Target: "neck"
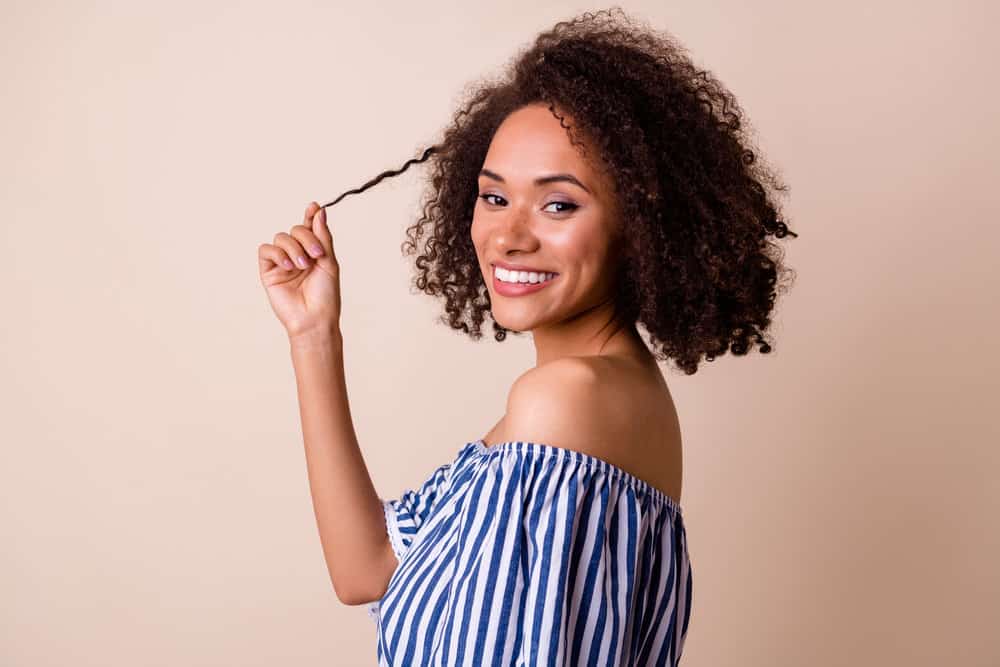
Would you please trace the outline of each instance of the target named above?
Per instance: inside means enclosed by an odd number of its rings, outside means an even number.
[[[648,354],[648,350],[642,340],[634,323],[623,322],[618,316],[613,302],[610,298],[559,322],[532,329],[532,336],[536,350],[536,367],[562,357],[616,354]]]

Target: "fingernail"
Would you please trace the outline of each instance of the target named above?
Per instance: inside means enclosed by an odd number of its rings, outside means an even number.
[[[297,260],[299,264],[302,268],[306,268],[308,265],[306,258],[302,256],[298,256]]]
[[[310,248],[310,252],[313,257],[320,257],[323,253],[323,249],[318,245],[312,245]]]
[[[282,263],[285,268],[290,270],[294,268],[294,264],[288,259],[286,259],[282,261]]]

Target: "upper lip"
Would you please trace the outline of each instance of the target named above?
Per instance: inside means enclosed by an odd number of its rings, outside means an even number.
[[[557,272],[532,267],[524,265],[506,262],[498,260],[491,263],[491,264],[508,270],[517,271],[521,271],[541,273],[551,273],[556,274]]]

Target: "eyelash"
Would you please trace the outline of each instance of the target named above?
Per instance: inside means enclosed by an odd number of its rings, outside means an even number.
[[[567,210],[559,211],[555,213],[569,213],[579,208],[579,205],[569,202],[558,200],[554,200],[545,205],[548,206],[555,204],[571,207]],[[486,198],[495,197],[502,200],[503,198],[492,193],[487,193],[479,196],[480,199],[491,205],[497,205],[492,203]]]

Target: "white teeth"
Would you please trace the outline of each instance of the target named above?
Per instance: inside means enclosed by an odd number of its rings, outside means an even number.
[[[534,284],[549,280],[555,276],[555,273],[547,272],[510,271],[499,267],[495,267],[495,274],[499,280],[504,282],[519,283],[530,283]]]

